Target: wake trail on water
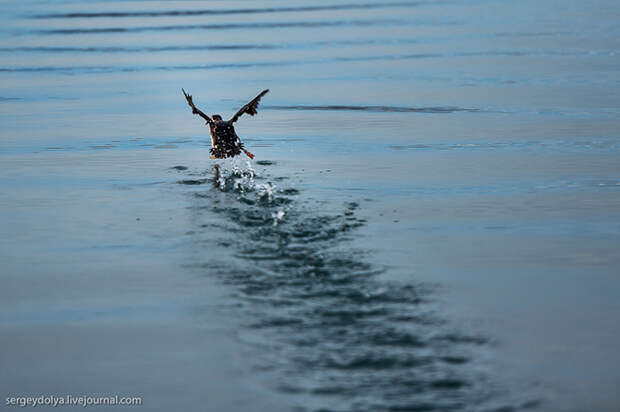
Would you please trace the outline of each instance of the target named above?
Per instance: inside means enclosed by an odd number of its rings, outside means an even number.
[[[489,346],[489,339],[474,333],[461,332],[437,313],[433,295],[436,289],[431,285],[388,281],[381,276],[388,268],[371,264],[372,251],[355,249],[352,245],[359,229],[369,222],[358,216],[360,202],[346,202],[337,205],[306,195],[290,176],[272,176],[268,170],[277,166],[272,161],[253,162],[234,159],[219,163],[207,172],[177,171],[186,175],[176,182],[186,189],[195,228],[191,235],[204,254],[189,266],[215,277],[231,288],[237,311],[245,321],[238,338],[261,353],[252,359],[254,369],[273,390],[298,397],[301,410],[368,411],[387,410],[439,410],[443,411],[521,409],[538,405],[536,398],[516,401],[498,394],[503,390],[491,381],[476,353]]]

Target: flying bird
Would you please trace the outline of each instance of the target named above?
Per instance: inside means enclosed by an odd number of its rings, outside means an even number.
[[[205,120],[210,129],[211,143],[211,147],[210,151],[212,159],[219,159],[237,156],[243,151],[249,157],[253,159],[254,155],[245,149],[235,131],[233,124],[245,113],[253,116],[256,114],[260,99],[270,90],[264,90],[252,100],[237,111],[230,120],[223,120],[219,114],[215,114],[210,117],[196,107],[193,102],[192,96],[187,93],[182,89],[184,95],[189,105],[192,109],[192,113],[200,116]]]

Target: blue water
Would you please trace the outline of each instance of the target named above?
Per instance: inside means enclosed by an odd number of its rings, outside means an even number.
[[[145,410],[283,411],[616,411],[620,409],[618,360],[620,291],[620,92],[620,7],[614,1],[312,1],[8,1],[0,12],[0,284],[0,409],[13,410],[4,400],[11,396],[142,396]],[[201,110],[227,118],[261,90],[269,88],[256,116],[242,116],[235,129],[256,159],[210,160],[208,128],[188,109],[180,88],[188,90]]]

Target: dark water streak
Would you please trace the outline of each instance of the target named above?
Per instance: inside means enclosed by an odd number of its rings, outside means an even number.
[[[90,46],[78,47],[72,46],[0,47],[0,52],[65,53],[124,53],[147,52],[191,51],[212,50],[237,50],[268,49],[272,50],[283,49],[304,49],[316,47],[333,46],[354,46],[377,45],[404,44],[412,44],[420,42],[416,39],[354,39],[350,40],[332,40],[296,43],[247,44],[176,45],[164,46],[142,46],[130,47],[108,46]]]
[[[276,66],[285,66],[309,64],[320,64],[340,62],[353,62],[395,60],[409,60],[414,59],[437,58],[441,55],[429,54],[406,54],[401,55],[360,56],[356,57],[333,57],[311,60],[266,61],[261,62],[229,63],[222,63],[198,65],[177,65],[155,66],[121,66],[117,65],[95,66],[54,66],[8,67],[0,67],[0,72],[79,72],[83,73],[116,72],[135,72],[168,70],[206,70],[228,68],[243,68]]]
[[[380,26],[405,26],[410,25],[415,26],[426,25],[439,26],[456,24],[456,21],[425,21],[394,19],[355,19],[351,20],[330,20],[274,22],[234,23],[179,25],[169,25],[126,27],[69,28],[36,30],[32,33],[39,35],[76,34],[124,33],[159,31],[216,30],[253,29],[301,28],[313,28],[332,27],[355,26],[359,27]]]
[[[345,4],[314,6],[283,7],[250,8],[228,9],[177,10],[158,11],[104,12],[80,12],[58,13],[40,14],[31,17],[37,19],[78,18],[113,18],[136,17],[162,17],[185,16],[216,15],[259,14],[290,12],[305,12],[328,11],[387,8],[398,7],[414,7],[430,3],[416,1],[410,2],[397,2],[349,4]]]
[[[351,248],[349,242],[367,221],[356,216],[360,203],[346,202],[340,212],[319,212],[320,208],[306,207],[299,199],[300,191],[285,184],[288,179],[255,174],[254,170],[215,166],[213,174],[189,173],[184,166],[175,166],[177,170],[187,175],[177,182],[191,191],[194,228],[191,235],[201,248],[219,247],[231,251],[235,259],[198,262],[193,267],[230,285],[247,322],[247,343],[261,348],[262,357],[253,360],[255,370],[272,378],[277,391],[297,396],[311,395],[329,407],[324,411],[432,410],[451,411],[476,410],[493,401],[496,390],[485,375],[473,372],[472,346],[487,345],[487,338],[456,330],[433,311],[433,285],[392,283],[379,278],[384,269],[370,264],[370,252]],[[210,216],[219,216],[217,224]],[[221,236],[214,240],[214,230]]]
[[[472,108],[450,107],[405,107],[395,106],[373,105],[364,106],[362,105],[281,105],[265,105],[264,109],[283,110],[321,111],[354,111],[377,112],[414,113],[444,113],[467,112],[477,112],[481,111],[480,109]]]

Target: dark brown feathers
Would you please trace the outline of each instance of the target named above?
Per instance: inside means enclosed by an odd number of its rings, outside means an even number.
[[[193,102],[192,96],[187,93],[182,89],[184,95],[189,105],[192,109],[192,114],[197,114],[206,120],[207,124],[211,124],[213,122],[211,118],[203,112],[197,108],[196,107]]]
[[[235,132],[233,124],[242,114],[247,113],[252,116],[256,114],[260,99],[270,90],[264,90],[256,97],[251,101],[245,105],[233,116],[231,120],[223,121],[220,115],[215,114],[210,117],[197,108],[193,102],[192,96],[187,93],[182,88],[182,91],[193,114],[197,114],[207,121],[210,130],[211,140],[211,147],[210,152],[212,155],[211,159],[220,159],[234,157],[243,152],[250,158],[254,158],[254,155],[245,149],[243,144]]]
[[[265,89],[261,93],[248,103],[241,108],[229,121],[232,123],[236,122],[240,116],[246,113],[252,116],[256,115],[260,99],[267,93],[269,92],[269,89]]]

